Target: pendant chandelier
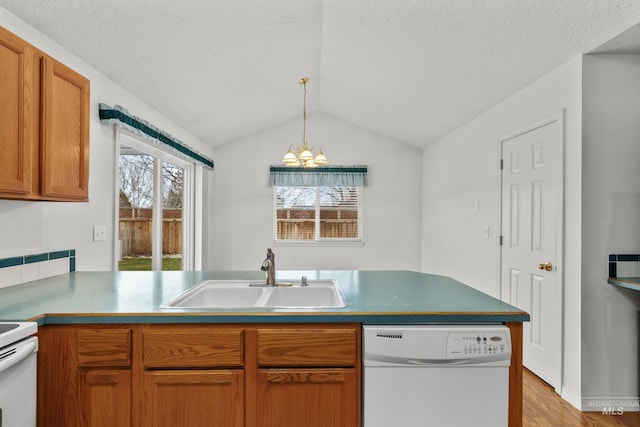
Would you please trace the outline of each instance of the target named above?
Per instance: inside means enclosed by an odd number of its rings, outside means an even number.
[[[284,164],[291,167],[300,167],[309,168],[323,166],[328,163],[327,159],[319,146],[308,147],[306,135],[306,121],[307,117],[306,108],[306,83],[310,80],[306,77],[302,77],[298,82],[299,84],[303,85],[304,91],[303,116],[303,140],[301,148],[294,144],[290,145],[283,159]],[[314,150],[316,150],[316,154],[314,154]]]

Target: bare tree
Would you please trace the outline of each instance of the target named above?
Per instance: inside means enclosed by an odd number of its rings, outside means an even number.
[[[169,163],[163,162],[162,168],[163,180],[163,208],[182,208],[183,196],[183,169]]]
[[[152,156],[148,155],[134,154],[136,155],[120,155],[120,188],[125,197],[129,202],[131,207],[138,208],[150,208],[153,204],[153,174],[154,160]],[[168,208],[177,208],[182,207],[183,191],[183,169],[166,162],[162,162],[162,178],[163,186],[162,190],[163,198],[163,207]]]
[[[153,201],[153,157],[148,155],[134,155],[120,155],[120,185],[121,191],[125,193],[132,207],[137,208],[145,208],[152,207]]]

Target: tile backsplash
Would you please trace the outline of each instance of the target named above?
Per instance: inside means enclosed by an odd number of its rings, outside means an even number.
[[[609,254],[609,277],[615,278],[616,277],[640,277],[640,255],[634,254]]]
[[[35,280],[50,277],[75,271],[76,257],[76,253],[75,249],[57,251],[0,259],[0,288],[16,285]]]

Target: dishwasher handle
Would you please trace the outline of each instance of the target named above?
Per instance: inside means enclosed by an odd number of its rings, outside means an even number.
[[[467,364],[472,360],[468,359],[453,359],[449,360],[441,359],[406,359],[406,364],[415,365],[462,365]]]
[[[368,360],[376,360],[382,362],[390,363],[398,365],[413,366],[440,366],[463,365],[471,363],[471,359],[424,359],[400,357],[386,356],[380,357],[368,357]]]
[[[2,361],[0,361],[0,373],[7,370],[27,358],[31,354],[37,351],[38,347],[38,339],[34,337],[26,341],[19,343],[14,346],[9,350],[6,351],[10,353],[13,349],[13,353],[5,355]],[[0,353],[0,357],[4,356]]]
[[[466,357],[446,359],[440,358],[430,359],[426,359],[406,357],[399,357],[386,355],[366,353],[364,359],[364,364],[372,366],[378,362],[399,366],[461,366],[468,365],[485,364],[489,365],[495,363],[502,364],[510,360],[511,354],[489,355],[482,357]]]

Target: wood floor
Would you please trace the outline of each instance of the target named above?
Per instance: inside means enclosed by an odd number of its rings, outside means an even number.
[[[523,382],[523,427],[544,426],[562,427],[571,426],[591,426],[596,427],[617,426],[640,427],[640,412],[628,412],[621,415],[606,415],[596,412],[581,412],[558,396],[550,386],[526,369],[524,369]]]

